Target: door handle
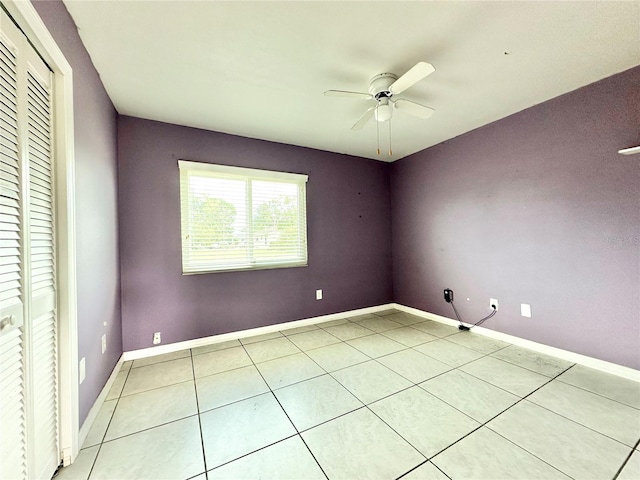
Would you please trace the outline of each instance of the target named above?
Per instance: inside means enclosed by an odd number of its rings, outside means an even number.
[[[3,330],[8,327],[15,325],[16,321],[14,315],[8,315],[0,320],[0,331]]]

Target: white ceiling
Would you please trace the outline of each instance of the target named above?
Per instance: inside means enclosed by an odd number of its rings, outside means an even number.
[[[64,0],[118,113],[122,114],[375,159],[396,160],[556,96],[640,64],[640,2],[397,2],[312,2],[126,1],[86,1]],[[396,110],[392,123],[393,157],[376,155],[376,122],[372,120],[358,133],[349,129],[372,101],[322,96],[326,89],[366,91],[370,77],[386,71],[400,75],[420,60],[431,62],[437,71],[401,95],[436,109],[434,116],[424,121]],[[386,149],[387,124],[381,124],[382,149]]]

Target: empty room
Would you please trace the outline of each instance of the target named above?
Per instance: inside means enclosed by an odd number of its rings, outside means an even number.
[[[640,3],[636,1],[382,1],[0,0],[0,478],[10,480],[408,479],[640,479]]]

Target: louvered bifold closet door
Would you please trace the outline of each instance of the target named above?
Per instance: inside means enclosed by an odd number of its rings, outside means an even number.
[[[30,315],[31,337],[31,372],[35,389],[33,393],[33,425],[31,430],[34,436],[34,469],[38,479],[58,465],[57,424],[57,415],[52,416],[50,412],[57,412],[57,358],[55,264],[53,189],[51,106],[51,75],[45,65],[30,61],[27,73],[27,106],[28,116],[27,139],[29,202],[28,229],[29,245]]]
[[[55,276],[54,170],[52,136],[52,74],[46,65],[4,12],[0,12],[2,16],[2,87],[0,100],[2,104],[2,248],[0,254],[2,261],[0,292],[2,296],[2,327],[0,334],[2,365],[0,408],[2,409],[0,479],[9,478],[50,479],[58,466],[60,457],[58,443],[57,330]]]
[[[21,166],[18,139],[18,119],[17,48],[5,34],[5,18],[3,15],[2,32],[0,39],[0,264],[0,429],[0,450],[2,454],[0,465],[0,479],[20,479],[26,477],[26,417],[24,341],[24,287],[22,233],[22,221]]]

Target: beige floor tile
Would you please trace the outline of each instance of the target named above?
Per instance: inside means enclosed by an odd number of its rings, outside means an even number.
[[[576,365],[562,374],[557,380],[570,384],[636,408],[640,410],[640,382],[638,382],[589,368],[581,365]]]
[[[295,429],[271,393],[270,392],[206,412],[201,415],[202,435],[207,464],[207,468],[213,468],[296,434]]]
[[[403,325],[388,319],[388,317],[375,317],[371,318],[357,321],[357,325],[358,324],[370,330],[380,333],[389,330],[402,327]]]
[[[307,356],[302,353],[300,353],[258,364],[257,366],[270,388],[274,390],[280,388],[327,373]]]
[[[386,317],[387,319],[406,326],[424,322],[425,320],[424,318],[413,315],[408,313],[402,312],[398,312]]]
[[[629,448],[612,439],[532,403],[524,399],[487,424],[488,427],[567,475],[574,478],[595,479],[612,478],[628,454]]]
[[[347,322],[347,323],[334,326],[326,327],[325,330],[334,336],[344,341],[345,341],[374,334],[374,332],[356,323],[351,322]]]
[[[191,358],[184,358],[151,365],[138,368],[132,368],[127,379],[123,390],[121,396],[134,394],[153,389],[184,382],[193,379],[193,370]]]
[[[370,358],[346,343],[339,343],[332,345],[312,350],[307,353],[315,362],[328,372],[331,372],[370,360]]]
[[[193,357],[193,365],[195,373],[195,377],[198,378],[219,373],[230,370],[247,366],[253,363],[244,348],[240,346],[225,349],[208,353],[197,355]]]
[[[317,324],[319,327],[325,329],[332,326],[340,325],[345,324],[351,322],[346,318],[340,318],[328,321]]]
[[[366,404],[370,403],[397,392],[411,386],[411,382],[384,366],[375,361],[371,361],[363,363],[331,373],[341,384],[361,401]]]
[[[326,478],[299,436],[294,436],[222,466],[208,472],[208,480],[234,480],[257,479],[261,478],[270,479],[313,480],[325,480]]]
[[[640,476],[640,452],[635,451],[629,459],[620,473],[616,480],[637,480]]]
[[[378,358],[377,360],[384,365],[414,383],[419,383],[453,369],[450,366],[413,350],[409,349]]]
[[[439,338],[409,327],[404,327],[386,331],[381,334],[408,347],[412,347],[429,342],[437,340]]]
[[[554,380],[529,396],[527,399],[532,402],[619,441],[633,447],[640,437],[640,411],[634,408],[562,382]]]
[[[122,370],[117,374],[115,379],[107,395],[106,400],[113,400],[119,398],[121,394],[124,387],[125,382],[129,374],[129,369],[124,370],[120,369]]]
[[[424,457],[388,426],[367,409],[360,409],[302,433],[303,438],[330,479],[359,480],[380,479],[384,478],[391,479],[396,478],[424,461]]]
[[[202,412],[228,404],[267,392],[269,388],[258,371],[255,366],[251,365],[213,375],[197,378],[196,383],[199,409]]]
[[[570,479],[566,475],[487,428],[481,428],[463,439],[431,460],[436,465],[451,478],[472,479],[520,479],[524,480],[537,479]]]
[[[341,342],[341,340],[321,329],[317,329],[315,330],[288,336],[289,340],[294,343],[297,347],[303,351],[305,351]]]
[[[549,377],[554,377],[573,365],[573,363],[554,357],[514,345],[508,347],[492,353],[493,356],[502,360],[528,369]]]
[[[480,426],[480,424],[419,387],[413,387],[376,402],[369,406],[373,412],[383,420],[427,458],[431,457]]]
[[[100,444],[103,440],[117,404],[117,400],[104,401],[92,425],[82,446],[84,448]]]
[[[103,444],[96,460],[91,476],[91,480],[138,479],[158,480],[163,479],[188,478],[204,472],[204,465],[198,418],[194,416],[121,438]]]
[[[509,346],[510,344],[488,337],[468,331],[464,332],[460,332],[454,335],[447,337],[447,340],[480,352],[484,354],[489,354]]]
[[[452,370],[420,384],[422,388],[479,422],[484,423],[514,404],[521,398],[459,370]]]
[[[194,382],[189,380],[188,382],[155,389],[123,397],[119,401],[106,434],[105,441],[110,440],[187,417],[197,413],[197,409]]]
[[[288,337],[281,336],[280,338],[277,338],[249,344],[244,347],[254,363],[259,363],[294,354],[300,352],[300,349],[291,342]]]
[[[402,480],[449,480],[449,477],[440,471],[435,465],[430,462],[427,462],[413,470],[409,473],[402,477],[401,476]]]
[[[380,334],[376,334],[358,338],[348,341],[347,343],[370,357],[375,358],[402,350],[406,349],[407,347]]]
[[[461,370],[518,396],[523,397],[529,394],[550,380],[548,377],[497,359],[492,357],[485,357],[460,367]]]
[[[426,321],[422,323],[413,324],[412,327],[434,336],[441,337],[445,337],[454,334],[458,333],[459,331],[456,327],[450,326],[439,322],[431,321]]]
[[[324,375],[280,389],[274,392],[280,403],[298,430],[302,431],[364,406],[362,402],[358,400],[341,385],[329,375]]]
[[[429,356],[454,367],[458,367],[465,364],[482,357],[482,353],[470,349],[448,341],[447,339],[439,339],[412,348],[417,351]]]

